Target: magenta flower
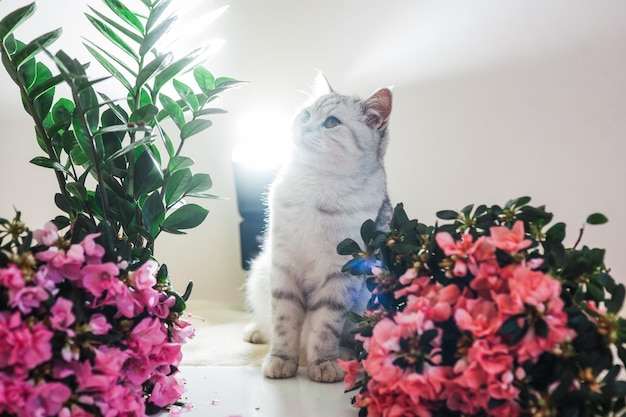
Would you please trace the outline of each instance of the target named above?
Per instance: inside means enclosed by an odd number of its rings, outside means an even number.
[[[40,304],[48,299],[49,295],[44,289],[38,286],[25,286],[16,291],[9,291],[9,306],[16,308],[24,314],[28,314],[33,310],[39,308]]]
[[[177,379],[174,375],[168,376],[158,373],[151,378],[151,382],[155,385],[150,396],[150,401],[157,406],[163,407],[174,402],[179,398],[180,398],[185,389],[181,381]]]
[[[44,228],[33,231],[33,237],[39,244],[50,247],[56,244],[60,237],[56,226],[51,222],[49,222],[44,225]]]
[[[115,264],[110,262],[102,264],[89,264],[82,268],[81,272],[82,278],[82,286],[97,298],[101,297],[103,293],[116,287],[120,282],[118,278],[119,270]]]
[[[51,315],[50,320],[53,329],[58,330],[65,330],[69,328],[75,321],[75,317],[72,311],[72,302],[64,298],[59,297],[56,302],[50,310]]]

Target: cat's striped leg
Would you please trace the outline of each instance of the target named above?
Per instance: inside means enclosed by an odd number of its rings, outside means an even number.
[[[293,377],[297,372],[299,361],[300,335],[305,315],[305,304],[301,293],[296,289],[280,288],[282,289],[273,288],[272,293],[272,333],[270,351],[263,363],[263,373],[266,378],[286,378]]]

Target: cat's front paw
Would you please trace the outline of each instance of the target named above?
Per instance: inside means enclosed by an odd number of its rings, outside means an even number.
[[[268,355],[265,359],[262,366],[262,370],[265,377],[273,379],[291,378],[296,374],[298,367],[298,362],[297,358],[291,358],[285,359],[274,356]]]
[[[255,323],[249,323],[244,329],[243,339],[247,342],[255,344],[265,344],[269,342],[269,337],[267,337],[266,332],[262,329]]]
[[[308,366],[308,372],[310,377],[313,381],[320,382],[336,382],[344,379],[345,373],[339,366],[336,361],[325,361],[318,364],[313,363]]]

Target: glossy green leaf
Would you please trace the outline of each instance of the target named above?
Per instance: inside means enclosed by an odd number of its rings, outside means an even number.
[[[165,84],[189,67],[198,57],[202,53],[202,48],[198,48],[190,53],[186,56],[180,59],[175,61],[169,65],[155,77],[153,88],[153,98],[157,95]]]
[[[217,108],[206,108],[208,109],[203,109],[196,112],[194,112],[194,117],[198,117],[206,115],[219,114],[224,114],[228,113],[228,111],[223,109]]]
[[[358,243],[353,240],[348,238],[339,243],[336,250],[339,255],[354,255],[362,252],[360,247]]]
[[[207,69],[201,66],[197,66],[193,71],[193,75],[196,82],[203,93],[207,93],[215,88],[215,78],[211,72]]]
[[[167,207],[170,207],[181,199],[186,193],[192,182],[192,175],[190,169],[181,169],[172,174],[165,190],[165,203]]]
[[[35,165],[56,170],[67,174],[71,174],[65,167],[58,162],[45,157],[36,157],[32,159],[29,162]]]
[[[586,223],[592,225],[599,225],[604,224],[608,222],[608,219],[604,214],[600,213],[596,213],[589,215],[586,220]]]
[[[170,63],[172,59],[172,53],[165,53],[157,56],[144,67],[139,73],[136,80],[136,87],[141,87],[160,71],[164,67]]]
[[[149,123],[155,118],[158,113],[158,108],[151,104],[143,106],[136,110],[131,114],[129,118],[129,122],[135,123],[142,122]]]
[[[173,85],[180,97],[190,110],[194,112],[199,111],[199,103],[197,98],[194,92],[189,86],[184,83],[174,79],[173,81]]]
[[[91,11],[105,24],[116,30],[131,40],[139,44],[142,40],[142,38],[137,32],[132,30],[116,21],[108,17],[92,7],[88,6]]]
[[[196,119],[190,121],[181,128],[180,139],[185,140],[194,135],[202,131],[207,129],[212,126],[212,122],[209,120],[200,119]]]
[[[12,56],[12,60],[15,66],[18,67],[28,60],[33,57],[44,49],[48,47],[60,37],[62,30],[59,28],[38,37],[23,47]]]
[[[208,190],[213,186],[211,178],[209,174],[202,173],[198,173],[193,175],[192,183],[187,191],[188,195],[192,193],[199,193]]]
[[[66,189],[71,195],[80,199],[84,201],[87,200],[88,193],[84,185],[78,182],[71,182],[67,184],[66,185]]]
[[[110,27],[102,21],[93,16],[89,14],[85,14],[87,18],[94,27],[104,36],[111,42],[121,50],[123,51],[136,61],[138,62],[139,58],[133,48],[132,48]]]
[[[171,233],[182,233],[181,230],[188,229],[196,227],[202,223],[208,214],[208,210],[196,204],[186,204],[175,211],[167,217],[161,226],[162,230]]]
[[[153,238],[157,236],[160,230],[160,226],[165,218],[166,211],[161,198],[159,192],[155,191],[147,198],[142,207],[142,213],[144,225]]]
[[[123,20],[135,29],[140,33],[144,33],[144,27],[141,21],[136,14],[124,5],[124,3],[118,0],[104,0],[106,5],[117,15]]]
[[[154,141],[154,136],[147,136],[136,140],[130,144],[120,149],[114,153],[109,156],[105,162],[108,162],[128,153],[135,149],[145,145]]]
[[[617,284],[613,290],[611,295],[611,299],[607,300],[605,303],[608,312],[615,314],[619,312],[622,308],[626,294],[626,290],[623,284]]]
[[[159,99],[165,111],[180,130],[185,126],[185,119],[184,114],[181,108],[175,100],[164,94],[159,94]]]
[[[553,225],[546,233],[546,240],[553,242],[561,242],[565,239],[566,233],[566,223],[560,222]]]
[[[53,105],[55,89],[49,89],[32,100],[36,114],[40,119],[44,119]],[[37,63],[36,68],[36,84],[40,83],[44,83],[53,78],[53,77],[49,69],[44,65],[40,63]]]
[[[436,217],[443,220],[454,220],[458,219],[459,215],[459,213],[455,211],[451,210],[441,210],[436,213]]]
[[[37,80],[35,84],[31,88],[29,92],[30,97],[33,99],[37,98],[41,95],[55,88],[55,87],[63,82],[63,77],[60,75],[56,75],[49,79],[44,81]],[[39,66],[44,64],[38,61],[37,65]]]
[[[32,3],[28,5],[20,8],[19,8],[5,16],[0,22],[0,38],[3,42],[16,28],[33,15],[36,9],[36,3]]]
[[[169,173],[173,173],[179,170],[187,168],[194,164],[194,160],[188,157],[180,156],[173,156],[169,161],[167,169]]]
[[[146,195],[160,187],[163,183],[163,176],[159,164],[150,151],[144,151],[135,162],[134,185],[134,196],[137,198],[142,195]]]
[[[84,42],[85,47],[94,58],[114,77],[122,84],[127,91],[133,91],[133,87],[120,70],[108,60],[94,48]]]
[[[176,19],[175,15],[158,23],[156,27],[150,29],[146,35],[141,43],[139,50],[139,55],[144,56],[153,49],[155,45],[163,36],[174,22]]]
[[[161,18],[171,2],[171,0],[163,0],[158,2],[158,4],[152,10],[147,20],[146,25],[146,31],[150,31],[161,19]],[[148,7],[153,7],[152,4],[147,4]]]

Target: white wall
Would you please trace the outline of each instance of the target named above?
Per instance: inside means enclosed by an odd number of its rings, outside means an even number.
[[[380,86],[394,85],[394,104],[387,164],[391,197],[396,202],[403,201],[410,216],[434,223],[434,211],[446,208],[458,209],[470,203],[503,204],[508,198],[529,195],[555,213],[555,219],[569,223],[567,242],[573,243],[583,220],[592,212],[601,211],[611,219],[608,225],[587,228],[583,243],[608,249],[607,261],[615,277],[626,284],[626,262],[622,254],[626,223],[623,213],[626,202],[626,115],[626,3],[619,0],[591,2],[585,0],[440,2],[399,0],[392,2],[365,0],[298,2],[283,0],[257,1],[232,0],[230,10],[210,27],[198,27],[202,38],[226,38],[226,45],[208,65],[217,75],[229,75],[252,83],[225,95],[221,104],[232,113],[214,118],[215,126],[202,138],[194,138],[190,148],[200,170],[213,174],[214,192],[231,200],[208,202],[211,213],[204,225],[185,236],[164,236],[157,247],[157,257],[168,265],[181,288],[188,278],[196,283],[195,297],[241,305],[238,289],[244,275],[239,266],[238,216],[229,155],[237,140],[238,116],[255,109],[272,107],[289,115],[300,102],[317,69],[324,71],[337,91],[365,96]],[[30,125],[5,74],[0,77],[3,136],[0,143],[0,216],[10,216],[12,204],[19,208],[34,227],[56,214],[51,201],[56,184],[51,173],[26,163],[37,152]],[[78,50],[82,2],[74,0],[68,18],[54,17],[54,0],[40,0],[42,21],[51,26],[68,27],[67,52]],[[269,120],[258,131],[277,128],[277,120]],[[4,0],[1,10],[11,10],[18,1]],[[201,2],[213,8],[229,3],[222,0]]]

